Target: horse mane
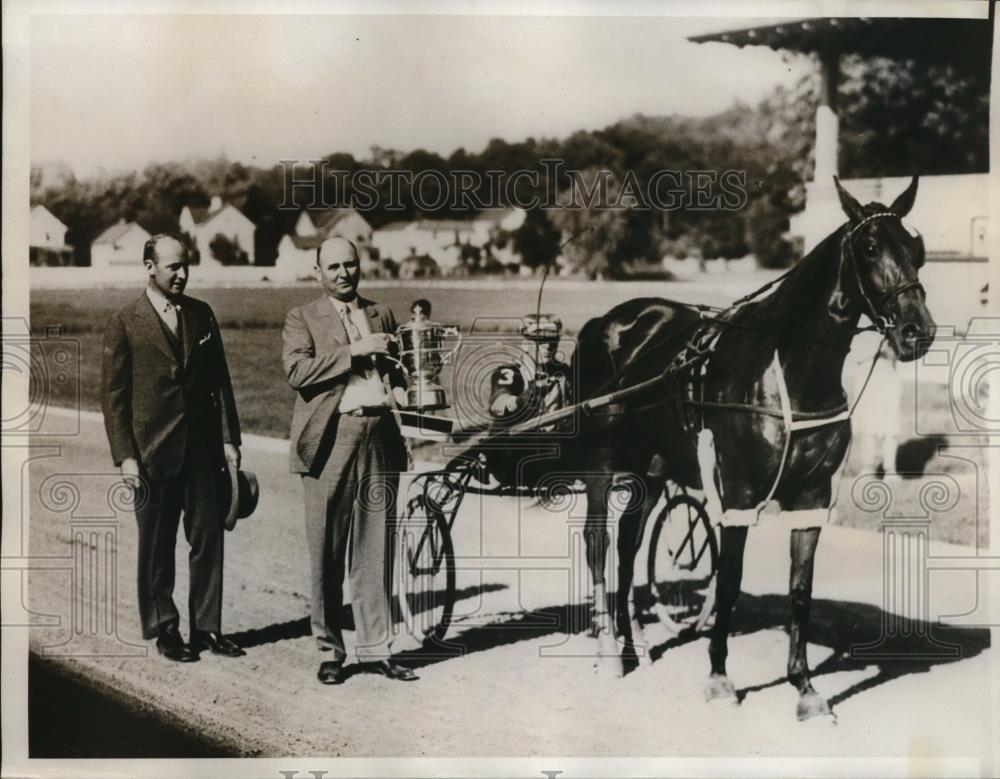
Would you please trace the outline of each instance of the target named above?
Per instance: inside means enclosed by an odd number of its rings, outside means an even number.
[[[838,276],[841,244],[847,227],[846,222],[825,238],[804,257],[797,264],[792,271],[771,293],[760,299],[739,307],[732,317],[733,321],[751,328],[766,332],[779,341],[799,328],[815,310],[818,295],[824,300],[832,292]]]

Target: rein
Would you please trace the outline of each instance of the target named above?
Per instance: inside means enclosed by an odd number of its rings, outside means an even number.
[[[917,280],[901,284],[882,295],[876,307],[863,284],[851,241],[857,231],[874,220],[884,218],[901,218],[892,211],[881,211],[866,217],[846,232],[841,242],[840,262],[849,261],[858,290],[868,309],[865,313],[871,318],[873,325],[866,327],[855,327],[847,336],[851,338],[861,332],[876,330],[885,338],[889,330],[897,326],[896,318],[881,313],[887,302],[914,288],[924,290],[922,284]],[[818,426],[851,418],[858,401],[849,408],[846,401],[833,408],[817,412],[791,411],[792,430]],[[801,266],[797,265],[761,287],[739,299],[728,309],[723,310],[711,321],[733,328],[768,335],[766,331],[727,319],[726,314],[751,301],[789,276]],[[749,404],[731,403],[686,399],[683,403],[701,408],[711,408],[785,418],[785,414],[780,410]],[[868,375],[869,380],[875,363],[874,359]],[[862,393],[867,386],[867,378]],[[831,339],[821,339],[825,342]]]
[[[506,436],[522,433],[564,420],[578,413],[600,416],[597,410],[643,393],[676,378],[682,372],[703,363],[714,353],[717,337],[703,335],[719,325],[766,335],[774,335],[764,329],[732,321],[728,316],[745,304],[754,300],[801,269],[802,265],[796,265],[724,308],[700,304],[681,304],[699,313],[700,319],[681,332],[669,334],[667,341],[694,331],[688,344],[675,356],[660,375],[631,386],[608,392],[609,388],[620,382],[624,374],[636,365],[637,359],[627,363],[602,385],[599,392],[604,393],[507,428],[482,431],[472,439],[472,444],[497,435]],[[849,408],[846,401],[832,408],[819,411],[799,411],[788,408],[780,410],[757,405],[686,399],[680,401],[687,405],[768,416],[785,419],[790,431],[817,427],[850,419],[871,377],[879,353],[876,353],[862,390],[855,402]],[[860,228],[873,220],[890,217],[900,219],[898,215],[888,210],[867,216],[845,233],[841,243],[840,264],[849,259],[858,289],[867,307],[873,326],[855,327],[843,337],[852,337],[862,332],[877,331],[884,336],[897,325],[895,317],[890,318],[877,312],[888,301],[913,288],[924,289],[917,279],[900,285],[880,296],[878,308],[873,303],[862,281],[850,240]],[[661,398],[634,411],[649,410],[674,401]],[[798,340],[826,344],[831,338],[803,339]],[[655,351],[655,347],[638,356],[642,358]],[[541,302],[541,288],[538,297],[538,309]],[[706,325],[706,330],[700,330],[698,325]],[[696,344],[700,333],[704,339]],[[577,232],[566,243],[578,237]]]

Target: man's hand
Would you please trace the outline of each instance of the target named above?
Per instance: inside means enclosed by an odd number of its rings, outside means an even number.
[[[134,489],[138,488],[141,482],[140,473],[140,468],[138,462],[135,458],[127,458],[121,463],[120,470],[122,478],[126,485]]]
[[[397,406],[401,408],[406,408],[408,401],[407,392],[405,388],[396,386],[391,389]]]
[[[241,454],[238,447],[230,443],[224,443],[224,451],[227,462],[233,463],[238,470],[241,462]]]
[[[372,333],[355,342],[351,343],[350,348],[352,356],[366,356],[376,354],[387,354],[389,349],[389,345],[393,338],[393,336],[387,333]]]

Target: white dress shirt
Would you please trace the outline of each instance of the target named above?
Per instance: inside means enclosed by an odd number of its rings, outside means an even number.
[[[151,285],[147,285],[145,292],[153,307],[161,319],[167,326],[172,333],[176,336],[178,332],[178,311],[180,307],[173,303]]]
[[[352,371],[338,407],[339,413],[346,413],[362,407],[377,407],[389,405],[384,385],[377,371],[373,367],[365,369],[363,375],[357,371]],[[372,333],[371,327],[366,313],[360,306],[356,297],[346,303],[330,296],[331,303],[340,317],[351,344]]]

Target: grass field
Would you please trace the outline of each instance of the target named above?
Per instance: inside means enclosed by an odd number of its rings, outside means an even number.
[[[294,397],[281,368],[281,327],[287,310],[317,296],[316,287],[268,288],[195,289],[192,294],[211,303],[220,322],[244,431],[286,438]],[[31,299],[31,326],[44,354],[47,328],[60,327],[59,341],[70,341],[79,352],[79,378],[49,385],[46,400],[57,405],[98,410],[102,331],[110,313],[138,295],[135,289],[91,290],[35,290]],[[393,287],[379,288],[370,295],[391,306],[400,322],[407,320],[410,301],[423,296],[433,300],[435,320],[459,326],[466,335],[473,330],[486,334],[474,344],[479,354],[494,355],[518,341],[510,335],[516,330],[519,316],[533,309],[534,296],[522,288],[471,289],[467,287],[422,289],[416,285],[411,288]],[[960,543],[988,542],[987,486],[981,448],[962,448],[962,457],[948,457],[949,452],[932,456],[926,465],[927,472],[947,474],[961,492],[956,506],[932,518],[932,534],[935,538]],[[569,333],[575,332],[587,319],[630,297],[650,294],[648,285],[635,289],[625,285],[562,286],[556,283],[546,289],[544,310],[559,313]],[[920,385],[920,429],[951,430],[948,399],[944,385]],[[849,461],[839,501],[841,524],[876,529],[881,517],[860,511],[851,505],[851,486],[859,475],[860,465]],[[894,483],[892,513],[921,517],[920,479]],[[469,370],[476,386],[458,388],[467,395],[483,397],[482,388],[488,369]],[[913,419],[916,407],[912,383],[904,394],[904,419]],[[722,302],[692,288],[688,301]],[[422,445],[419,457],[435,459],[436,446]],[[676,284],[664,295],[679,297]],[[914,449],[920,449],[920,439],[914,438]]]

